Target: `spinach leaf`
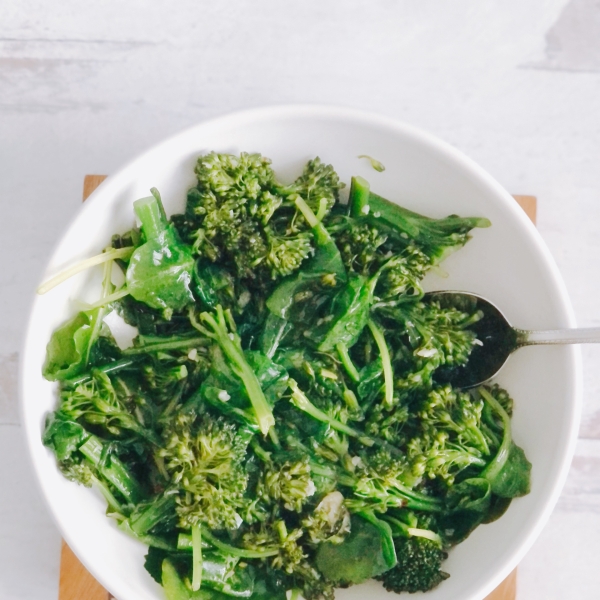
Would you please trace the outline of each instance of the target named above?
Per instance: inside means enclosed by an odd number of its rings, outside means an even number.
[[[142,229],[147,241],[137,248],[132,255],[126,273],[127,289],[135,299],[157,309],[179,310],[195,300],[190,288],[195,263],[190,248],[181,243],[174,225],[167,224],[159,193],[153,190],[155,196],[139,199],[134,204],[134,209],[142,224]]]
[[[530,490],[530,475],[532,466],[526,457],[524,451],[512,441],[511,443],[507,459],[503,466],[496,476],[491,480],[492,491],[497,495],[503,498],[512,498],[527,495]]]
[[[316,565],[320,572],[327,578],[334,582],[343,586],[360,583],[381,574],[390,569],[389,557],[384,550],[385,539],[379,528],[361,517],[353,515],[351,521],[351,532],[341,544],[323,543],[319,545],[316,555]]]
[[[492,496],[490,482],[483,478],[471,478],[465,480],[449,489],[446,500],[450,511],[443,516],[440,523],[446,539],[454,544],[462,541],[480,524],[485,520],[489,512]]]
[[[360,275],[353,275],[341,291],[335,296],[332,304],[333,324],[321,342],[318,349],[323,352],[330,352],[340,343],[346,348],[352,347],[357,341],[368,321],[372,297],[371,288],[367,279]]]
[[[217,266],[197,260],[193,274],[193,287],[194,291],[205,308],[212,310],[219,304],[229,308],[235,300],[235,283],[231,274],[226,270]]]
[[[54,331],[46,349],[46,358],[42,371],[43,376],[50,381],[64,380],[77,375],[85,368],[90,349],[94,324],[98,310],[89,312],[81,312]]]
[[[44,445],[49,448],[52,449],[58,461],[64,461],[70,459],[72,454],[77,451],[85,441],[89,435],[83,427],[76,422],[63,419],[59,413],[52,413],[47,417],[42,440]]]
[[[498,496],[506,498],[511,498],[526,495],[530,490],[530,484],[531,464],[526,457],[523,450],[513,442],[512,435],[510,417],[498,400],[483,386],[477,390],[487,404],[500,416],[504,427],[502,442],[496,455],[483,472],[482,476],[490,482],[492,491]]]
[[[278,316],[271,312],[269,312],[263,328],[262,334],[260,338],[260,347],[263,353],[270,358],[273,358],[281,342],[285,336],[290,330],[292,325],[289,321]]]

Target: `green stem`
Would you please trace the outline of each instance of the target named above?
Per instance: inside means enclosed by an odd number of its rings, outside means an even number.
[[[61,283],[73,276],[91,267],[110,261],[129,258],[134,250],[133,246],[124,248],[108,250],[90,258],[82,260],[54,276],[39,287],[36,292],[40,295],[43,295]]]
[[[126,368],[132,365],[136,362],[136,359],[129,358],[125,358],[97,367],[93,370],[102,372],[106,374],[116,372]],[[92,376],[89,372],[88,374],[82,375],[75,378],[64,380],[63,385],[71,387],[75,387],[92,379]]]
[[[349,198],[350,216],[354,218],[365,217],[369,212],[369,207],[370,185],[363,177],[357,176],[359,177],[352,177]]]
[[[382,330],[377,326],[373,320],[369,320],[368,325],[374,338],[379,350],[382,363],[384,379],[385,391],[384,401],[387,407],[393,406],[393,373],[390,355]]]
[[[200,314],[200,319],[209,326],[212,331],[209,336],[214,338],[227,358],[234,373],[241,379],[251,403],[255,414],[256,420],[263,435],[267,435],[275,423],[274,417],[270,406],[267,401],[256,375],[244,357],[239,336],[235,333],[229,333],[226,323],[225,314],[221,305],[216,308],[217,318],[207,312]]]
[[[343,393],[343,398],[349,409],[355,413],[361,413],[361,408],[358,402],[358,400],[354,392],[348,388],[346,388]]]
[[[510,417],[499,402],[483,387],[479,387],[478,391],[485,401],[498,413],[502,420],[504,427],[503,439],[499,449],[495,457],[482,472],[481,476],[491,482],[493,481],[504,467],[509,456],[512,443],[512,438]]]
[[[300,211],[313,231],[317,245],[323,246],[333,241],[329,233],[307,203],[300,196],[296,196],[294,202],[296,206]]]
[[[149,343],[144,345],[131,347],[121,351],[125,355],[145,354],[155,352],[159,352],[167,350],[173,350],[197,347],[200,346],[206,346],[209,341],[206,337],[192,337],[194,338],[167,340],[160,342]]]
[[[130,523],[132,531],[137,535],[141,535],[145,534],[163,520],[170,512],[174,512],[175,506],[175,500],[173,496],[163,496],[162,498],[154,502],[136,514],[130,516]]]
[[[140,222],[147,241],[156,239],[167,227],[167,222],[160,197],[150,196],[134,201],[134,211]]]
[[[353,363],[349,353],[348,347],[344,344],[340,342],[341,343],[336,344],[336,349],[343,365],[346,371],[353,381],[357,382],[361,379],[358,371],[356,367]]]
[[[105,483],[93,475],[92,474],[92,478],[94,485],[96,485],[99,490],[109,506],[114,512],[124,515],[125,511],[121,504],[117,500],[108,487]]]
[[[193,543],[192,536],[189,534],[179,533],[177,540],[177,550],[193,550]],[[208,549],[214,547],[201,536],[201,545],[202,549]]]
[[[104,296],[98,301],[90,305],[88,305],[86,309],[87,311],[92,310],[99,308],[105,308],[109,304],[129,295],[127,288],[123,288],[113,293],[105,296]]]
[[[202,581],[202,566],[203,562],[202,555],[202,545],[201,524],[199,523],[192,527],[192,591],[197,591],[200,589]]]
[[[94,436],[90,436],[79,448],[81,452],[91,464],[95,466],[103,477],[111,484],[130,502],[137,503],[143,496],[142,491],[138,483],[134,480],[125,466],[118,457],[111,455],[108,465],[103,457],[104,446],[100,440]]]
[[[85,359],[85,365],[89,364],[89,358],[92,346],[99,336],[104,316],[106,311],[104,307],[104,299],[108,296],[110,296],[113,289],[113,286],[111,278],[113,261],[108,261],[104,263],[103,276],[103,282],[101,296],[101,304],[97,307],[93,305],[87,310],[91,310],[98,308],[95,317],[92,318],[93,323]]]
[[[216,538],[212,533],[205,528],[202,532],[202,538],[207,540],[214,547],[226,554],[242,558],[265,558],[275,556],[279,554],[279,548],[270,548],[268,547],[263,550],[250,550],[229,545]]]
[[[443,544],[441,537],[433,531],[425,529],[410,527],[410,526],[395,518],[385,514],[382,518],[395,528],[402,537],[420,537],[428,539],[435,542],[441,547]]]

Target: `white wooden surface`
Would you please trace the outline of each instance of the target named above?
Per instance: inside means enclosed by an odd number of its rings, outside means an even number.
[[[424,128],[454,144],[492,173],[511,193],[536,194],[539,200],[538,226],[565,276],[580,325],[600,325],[599,233],[600,208],[600,6],[596,0],[368,0],[254,0],[104,1],[85,3],[75,1],[3,0],[0,4],[0,376],[0,600],[51,600],[57,597],[59,537],[41,499],[24,452],[16,405],[16,367],[29,302],[51,249],[79,205],[84,173],[109,173],[150,145],[200,120],[240,108],[271,103],[310,102],[342,104],[384,113]],[[600,595],[600,380],[600,347],[584,349],[585,407],[577,455],[559,505],[519,571],[519,600],[597,599]]]

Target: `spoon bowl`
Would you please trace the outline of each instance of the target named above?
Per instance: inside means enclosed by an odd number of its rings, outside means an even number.
[[[585,328],[537,331],[519,329],[512,326],[500,310],[490,301],[474,293],[454,291],[438,291],[424,294],[423,302],[437,302],[443,307],[452,307],[470,314],[480,311],[480,319],[467,328],[476,334],[477,342],[474,346],[467,363],[457,367],[441,367],[435,377],[436,382],[442,384],[449,383],[458,388],[466,389],[478,386],[495,376],[515,350],[524,346],[533,345],[593,343],[600,343],[600,328]]]

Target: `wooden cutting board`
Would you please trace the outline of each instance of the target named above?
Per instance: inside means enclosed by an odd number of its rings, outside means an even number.
[[[59,587],[59,600],[110,600],[114,598],[91,576],[64,541],[62,544]],[[516,568],[493,593],[484,600],[516,600]],[[536,198],[531,196],[518,195],[514,197],[534,223],[536,219]],[[107,178],[103,175],[87,175],[84,180],[83,195],[83,201]]]

